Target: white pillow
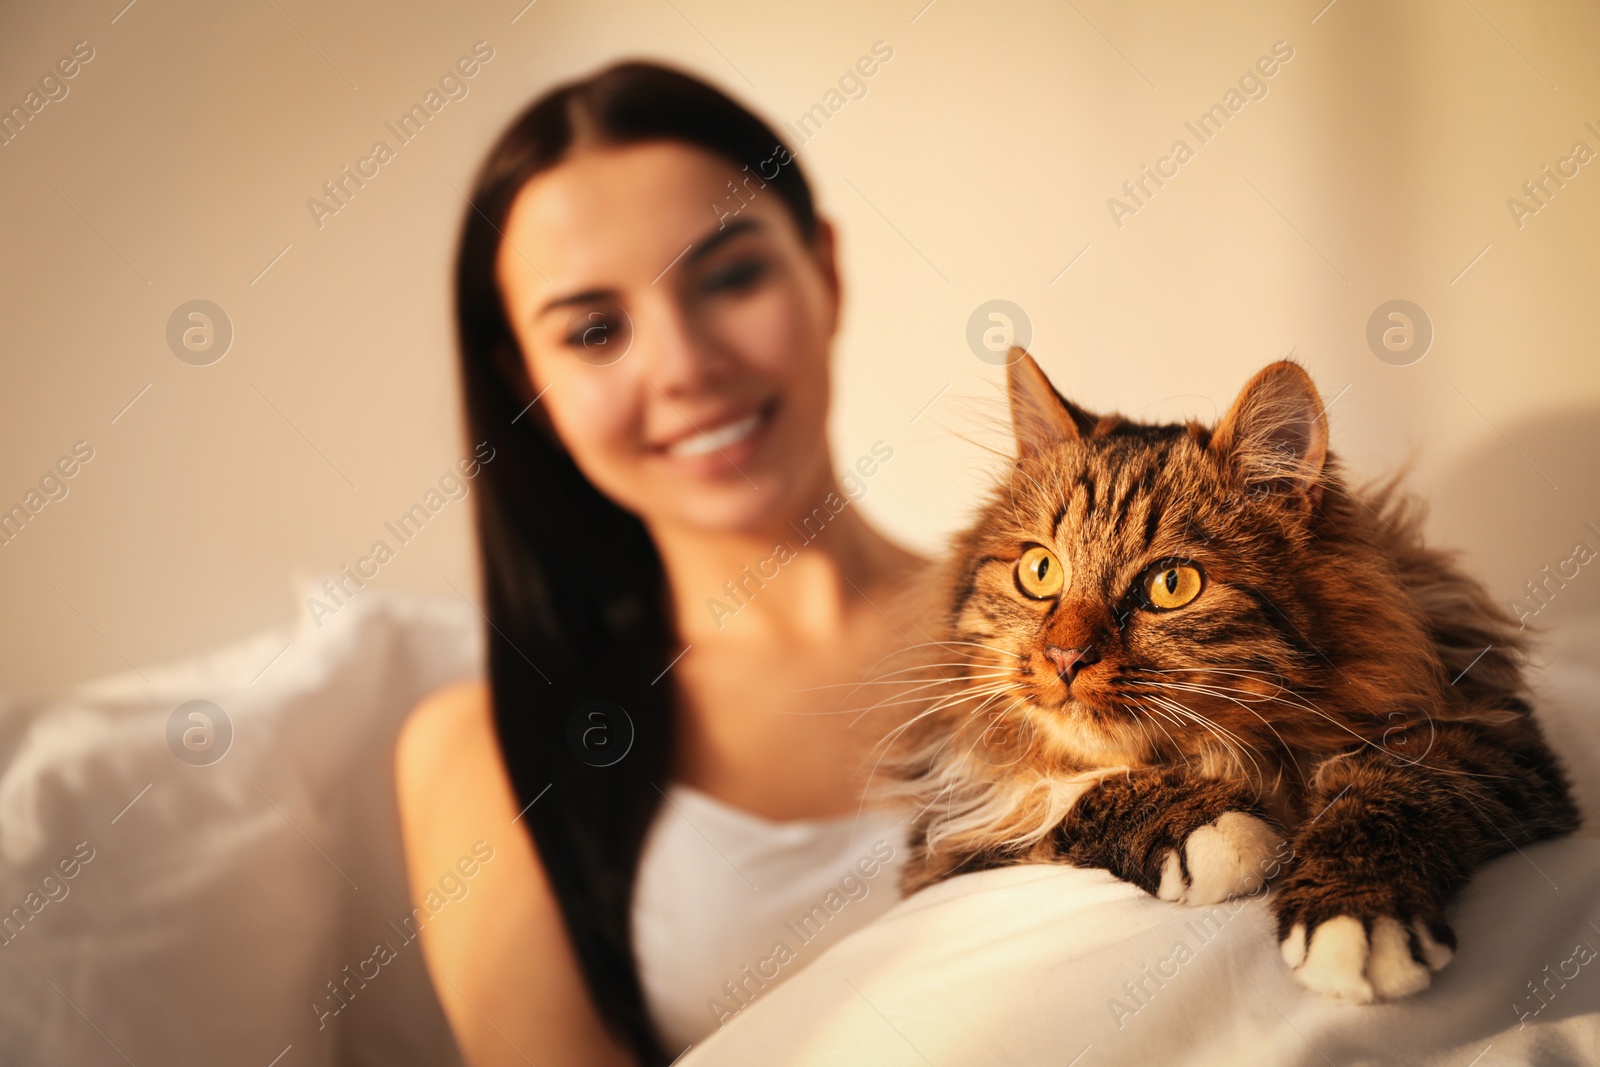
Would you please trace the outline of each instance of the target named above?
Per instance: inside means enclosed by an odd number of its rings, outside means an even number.
[[[410,913],[393,794],[392,745],[403,716],[431,689],[481,672],[481,619],[464,599],[397,595],[366,588],[319,627],[310,617],[194,660],[90,684],[58,699],[0,705],[0,1062],[134,1064],[431,1065],[459,1062],[416,944],[391,928]],[[216,705],[208,750],[205,720],[173,712],[194,699]],[[394,959],[380,967],[367,962],[380,942],[390,945]],[[346,981],[346,1007],[328,991],[333,981]]]

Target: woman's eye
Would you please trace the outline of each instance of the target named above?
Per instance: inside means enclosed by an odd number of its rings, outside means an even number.
[[[581,356],[592,361],[608,362],[627,348],[629,323],[626,317],[598,311],[591,311],[574,315],[568,325],[568,329],[563,339],[564,344]]]
[[[1150,605],[1159,610],[1169,610],[1185,606],[1197,597],[1203,585],[1203,575],[1195,565],[1174,563],[1159,566],[1152,571],[1145,580],[1145,596]]]
[[[603,337],[614,328],[615,323],[607,319],[598,318],[590,322],[581,325],[568,334],[564,341],[570,346],[584,346],[597,339]]]
[[[714,271],[707,275],[703,283],[704,291],[710,293],[736,292],[749,288],[766,273],[767,267],[765,263],[759,260],[743,260]]]

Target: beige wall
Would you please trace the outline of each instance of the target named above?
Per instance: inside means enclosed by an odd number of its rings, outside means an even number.
[[[306,610],[291,598],[290,578],[353,561],[460,456],[446,283],[461,198],[477,160],[508,116],[549,83],[625,53],[665,56],[713,77],[778,122],[797,119],[881,39],[895,54],[801,151],[825,210],[841,224],[849,303],[837,354],[836,453],[847,462],[881,437],[896,448],[862,505],[905,541],[930,548],[957,525],[984,477],[983,442],[996,443],[997,371],[967,348],[966,321],[981,302],[1002,297],[1026,309],[1036,352],[1061,386],[1089,406],[1209,418],[1257,366],[1294,350],[1332,397],[1335,443],[1358,472],[1376,473],[1414,454],[1414,484],[1434,499],[1436,537],[1460,545],[1506,597],[1600,525],[1600,368],[1593,324],[1600,243],[1600,160],[1587,165],[1519,228],[1506,201],[1581,140],[1600,153],[1600,13],[1582,3],[1336,1],[1196,4],[907,2],[773,5],[701,0],[592,5],[511,0],[402,12],[380,4],[139,2],[119,14],[113,4],[12,5],[0,19],[0,104],[10,108],[79,40],[95,55],[0,155],[4,300],[0,321],[0,507],[10,507],[81,439],[95,456],[0,554],[0,690],[35,690],[188,653]],[[320,230],[305,204],[480,39],[495,51],[468,87]],[[381,572],[383,587],[472,591],[466,503],[452,503]],[[1363,338],[1370,313],[1394,297],[1419,303],[1437,330],[1431,351],[1411,367],[1381,363]],[[236,331],[229,353],[210,367],[181,363],[166,346],[168,315],[196,297],[221,305]],[[1186,128],[1280,40],[1294,53],[1214,139],[1202,146]],[[1196,152],[1138,211],[1114,223],[1106,201],[1183,137]],[[1600,602],[1600,575],[1583,572],[1542,618]]]

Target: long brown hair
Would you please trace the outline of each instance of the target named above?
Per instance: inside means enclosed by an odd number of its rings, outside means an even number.
[[[455,274],[457,330],[468,440],[492,444],[497,460],[484,466],[474,495],[488,633],[488,667],[498,740],[519,808],[561,909],[587,987],[606,1027],[646,1065],[669,1062],[646,1009],[633,953],[630,905],[642,842],[672,769],[674,729],[668,687],[653,685],[676,651],[659,554],[640,520],[600,493],[579,471],[560,443],[536,399],[496,281],[495,266],[509,209],[524,184],[580,147],[678,141],[754,169],[778,155],[786,164],[760,176],[785,203],[804,239],[818,230],[811,192],[796,162],[770,127],[726,94],[689,75],[652,62],[619,63],[543,94],[515,119],[493,146],[479,173],[464,216]],[[620,761],[597,767],[570,738],[572,723],[586,708],[605,707],[614,745],[632,744]],[[626,566],[600,566],[597,561],[625,561]]]

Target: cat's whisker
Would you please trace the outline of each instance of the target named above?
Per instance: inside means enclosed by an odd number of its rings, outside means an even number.
[[[1172,684],[1194,686],[1241,703],[1273,703],[1302,707],[1306,710],[1317,710],[1291,689],[1278,677],[1270,673],[1236,668],[1187,667],[1183,668],[1161,669],[1143,668],[1139,674],[1176,674],[1174,673],[1259,677],[1271,679],[1273,687],[1272,693],[1263,693],[1258,690],[1220,684],[1214,681],[1195,679],[1161,683],[1148,679],[1135,679],[1141,684]]]
[[[891,683],[881,683],[895,685],[901,688],[864,707],[846,706],[826,711],[769,709],[768,714],[803,716],[825,716],[855,714],[862,716],[879,709],[900,705],[920,703],[935,698],[929,695],[914,696],[918,691],[944,686],[958,686],[966,679],[933,679],[912,686],[913,680],[902,680]],[[973,676],[989,683],[1008,676],[1011,672],[996,672],[991,675]],[[905,699],[892,700],[897,695]]]
[[[891,679],[900,674],[926,670],[941,671],[941,679],[955,682],[960,681],[962,676],[950,677],[942,674],[942,668],[952,668],[959,671],[969,669],[975,664],[969,661],[930,662],[924,654],[923,663],[880,674],[876,672],[880,666],[915,650],[920,656],[922,648],[932,648],[961,643],[955,642],[930,640],[891,651],[880,657],[864,672],[865,680],[835,684],[840,688],[870,684]],[[808,692],[812,689],[798,689],[791,692]],[[834,686],[819,686],[814,689],[832,688]],[[1002,653],[1006,650],[992,649]]]
[[[1190,760],[1188,755],[1178,743],[1159,718],[1152,714],[1152,710],[1136,698],[1132,698],[1134,706],[1145,713],[1134,720],[1144,731],[1146,723],[1156,726],[1167,738],[1173,749],[1184,761],[1186,765],[1190,765]]]
[[[1185,721],[1180,717],[1174,715],[1169,711],[1159,708],[1151,708],[1147,706],[1146,710],[1159,715],[1174,726],[1181,729],[1186,725]]]
[[[883,750],[867,777],[867,786],[870,790],[870,785],[888,752],[896,734],[904,731],[912,723],[907,723],[893,731],[873,747],[883,746]],[[953,768],[945,767],[944,777],[950,779],[942,790],[933,797],[918,814],[918,819],[930,809],[940,796],[952,793],[956,780],[952,775]],[[931,756],[936,756],[955,735],[952,731],[939,746]],[[1001,694],[984,699],[977,710],[981,710],[990,703],[1001,698]],[[1025,702],[1019,698],[1001,712],[1002,715],[1007,714],[1013,709]],[[919,719],[925,716],[918,716]]]
[[[887,662],[891,662],[911,651],[918,651],[922,647],[936,645],[940,642],[928,642],[918,645],[913,645],[908,648],[899,648],[886,653],[880,657],[864,672],[867,677],[887,677],[888,675],[881,676],[875,673],[879,667]],[[928,666],[927,657],[923,656],[924,662],[906,670],[923,669]],[[959,666],[959,664],[949,664],[953,666]],[[900,672],[890,672],[891,675]]]
[[[985,697],[978,706],[978,711],[994,700],[1004,696],[1011,689],[1010,685],[985,691],[977,690],[965,690],[930,706],[890,731],[872,747],[891,741],[921,720],[939,712],[955,706],[965,700]]]
[[[1255,677],[1262,677],[1270,679],[1274,693],[1289,693],[1294,691],[1280,680],[1270,675],[1240,675],[1233,671],[1221,670],[1206,670],[1198,669],[1181,671],[1145,671],[1151,674],[1189,674],[1222,675],[1230,681]],[[1194,679],[1178,679],[1188,684],[1222,684],[1217,682],[1207,681],[1198,681]],[[1239,691],[1259,696],[1263,694],[1258,690],[1242,688],[1242,686],[1233,686]]]
[[[927,814],[940,799],[949,796],[953,804],[954,791],[958,782],[949,779],[928,801],[916,814],[911,820],[911,825],[915,825],[920,822],[923,816]],[[946,821],[951,817],[947,810]]]
[[[998,652],[1016,659],[1023,658],[1020,654],[1000,647],[977,642],[961,640],[941,640],[916,643],[907,647],[901,652],[915,651],[927,647],[976,647]]]
[[[1275,693],[1266,700],[1324,715],[1328,715],[1307,696],[1303,693],[1298,692],[1279,682]],[[1220,690],[1239,691],[1230,687],[1212,685],[1211,687]],[[1209,683],[1191,682],[1186,684],[1200,685]],[[1253,691],[1245,691],[1257,696]],[[1219,670],[1217,673],[1226,673]]]
[[[1187,672],[1200,672],[1220,674],[1236,674],[1271,677],[1275,679],[1279,677],[1273,672],[1239,667],[1225,667],[1209,665],[1198,665],[1161,668],[1141,668],[1144,672],[1160,674]]]
[[[1002,693],[1011,688],[1010,683],[1003,683],[974,689],[965,689],[942,698],[919,697],[884,704],[885,708],[903,704],[918,704],[931,700],[935,700],[929,706],[895,729],[903,730],[921,719],[955,706],[966,700],[997,693]],[[862,711],[849,727],[852,728],[869,713],[879,709],[875,706]]]
[[[947,668],[968,669],[975,666],[999,668],[999,664],[983,664],[971,658],[961,660],[935,662],[927,661],[896,670],[878,673],[868,672],[866,676],[872,678],[891,678],[898,675],[921,671],[942,669]]]
[[[852,729],[863,719],[874,712],[881,711],[899,706],[930,704],[909,722],[913,722],[930,714],[952,707],[966,699],[992,691],[986,688],[982,690],[965,690],[942,697],[936,697],[925,695],[891,701],[886,698],[863,709],[844,709],[841,713],[857,712],[855,720],[848,727]]]
[[[1177,683],[1160,683],[1148,680],[1142,680],[1135,683],[1152,685],[1167,684],[1182,684],[1201,687],[1206,691],[1220,696],[1226,693],[1244,692],[1257,698],[1259,703],[1273,703],[1308,711],[1321,715],[1342,726],[1354,736],[1361,737],[1357,733],[1322,709],[1303,695],[1282,687],[1273,696],[1265,697],[1252,691],[1240,690],[1232,687],[1211,685],[1199,682]]]
[[[1313,713],[1343,730],[1363,746],[1384,752],[1400,763],[1417,767],[1422,762],[1420,758],[1410,759],[1363,735],[1335,716],[1325,711],[1303,695],[1290,692],[1286,695],[1273,698],[1273,703]],[[1511,776],[1494,774],[1487,772],[1474,772],[1455,767],[1436,766],[1429,769],[1454,777],[1510,780]]]
[[[940,672],[938,677],[927,680],[957,684],[967,679],[1007,669],[998,665],[978,664],[971,662],[922,663],[894,671],[876,674],[869,670],[863,678],[851,682],[837,683],[789,690],[795,693],[818,692],[828,689],[857,689],[872,685],[900,684],[920,680],[914,677],[901,679],[896,676],[931,670]],[[943,673],[945,667],[960,672],[952,675]]]
[[[1151,694],[1150,699],[1185,714],[1219,740],[1226,750],[1249,761],[1254,770],[1253,779],[1259,793],[1264,787],[1264,771],[1247,744],[1234,733],[1203,714],[1197,712],[1186,704],[1173,698]]]
[[[956,686],[979,680],[1002,677],[1010,672],[1006,667],[968,662],[949,662],[936,664],[923,664],[875,675],[870,673],[855,681],[789,689],[794,693],[821,692],[831,689],[846,689],[851,691],[847,697],[857,691],[870,687],[898,686],[907,687],[915,685],[919,688],[944,684]],[[920,677],[912,673],[930,670],[939,671],[936,677]],[[953,674],[944,673],[940,668],[950,668],[960,672]],[[911,693],[917,689],[906,689]]]
[[[974,752],[978,746],[983,740],[988,731],[988,727],[980,731],[967,751],[964,758],[969,761],[972,757]],[[1003,715],[1011,709],[1009,707],[999,714]],[[1015,707],[1022,703],[1020,700],[1010,707]]]
[[[1150,680],[1145,680],[1134,684],[1156,688],[1212,696],[1223,699],[1252,711],[1258,718],[1262,716],[1250,706],[1256,704],[1285,704],[1288,702],[1276,697],[1263,697],[1259,694],[1224,686],[1218,686],[1195,682],[1161,682]],[[1245,700],[1236,695],[1241,693],[1257,699]]]
[[[843,689],[873,686],[904,684],[918,679],[897,678],[896,675],[908,674],[914,671],[936,668],[969,668],[975,665],[968,663],[947,663],[945,664],[922,665],[850,682],[830,683],[816,686],[787,689],[792,693],[820,692],[831,689]],[[957,683],[977,675],[968,674],[955,676],[941,676],[930,681]],[[1000,673],[1012,669],[996,666],[984,668],[983,673]]]
[[[1292,748],[1268,719],[1244,702],[1220,692],[1213,692],[1207,687],[1178,683],[1156,682],[1147,682],[1146,684],[1168,689],[1220,696],[1224,699],[1231,701],[1252,714],[1276,737],[1282,750],[1299,775],[1301,769]]]
[[[1134,702],[1143,713],[1159,715],[1175,726],[1181,728],[1184,724],[1182,720],[1172,715],[1169,711],[1158,708],[1153,708],[1141,702],[1135,697],[1129,697],[1125,698]]]
[[[1263,694],[1259,692],[1238,687],[1214,685],[1195,682],[1178,683],[1174,682],[1152,682],[1148,684],[1191,687],[1194,691],[1201,691],[1219,694],[1228,693],[1230,698],[1242,703],[1266,703],[1277,702],[1281,699],[1278,694]]]
[[[994,694],[967,715],[966,721],[970,721],[975,715],[985,710],[989,704],[1003,698],[1006,694]],[[957,735],[958,731],[952,730],[947,733],[945,738],[931,753],[931,757],[937,757],[943,750]],[[1024,701],[1020,699],[1010,707],[1017,706]],[[1008,706],[1007,711],[1011,710]]]
[[[1138,728],[1142,739],[1148,751],[1160,752],[1160,746],[1153,737],[1150,730],[1153,720],[1140,717],[1133,721]]]
[[[1170,711],[1158,708],[1147,709],[1160,715],[1174,726],[1180,729],[1186,725],[1184,719],[1178,716],[1173,715]]]
[[[869,674],[853,683],[843,683],[840,688],[851,685],[859,687],[871,685],[898,684],[922,680],[947,682],[957,684],[973,679],[1001,674],[1011,669],[1008,665],[970,661],[927,663],[878,674]],[[933,677],[924,677],[925,672],[932,672]]]
[[[884,682],[861,683],[860,688],[870,685],[897,686],[901,692],[912,693],[940,686],[960,687],[974,682],[987,683],[997,679],[1011,677],[1013,672],[1002,670],[977,672],[958,678],[937,678],[929,679],[905,678]]]

